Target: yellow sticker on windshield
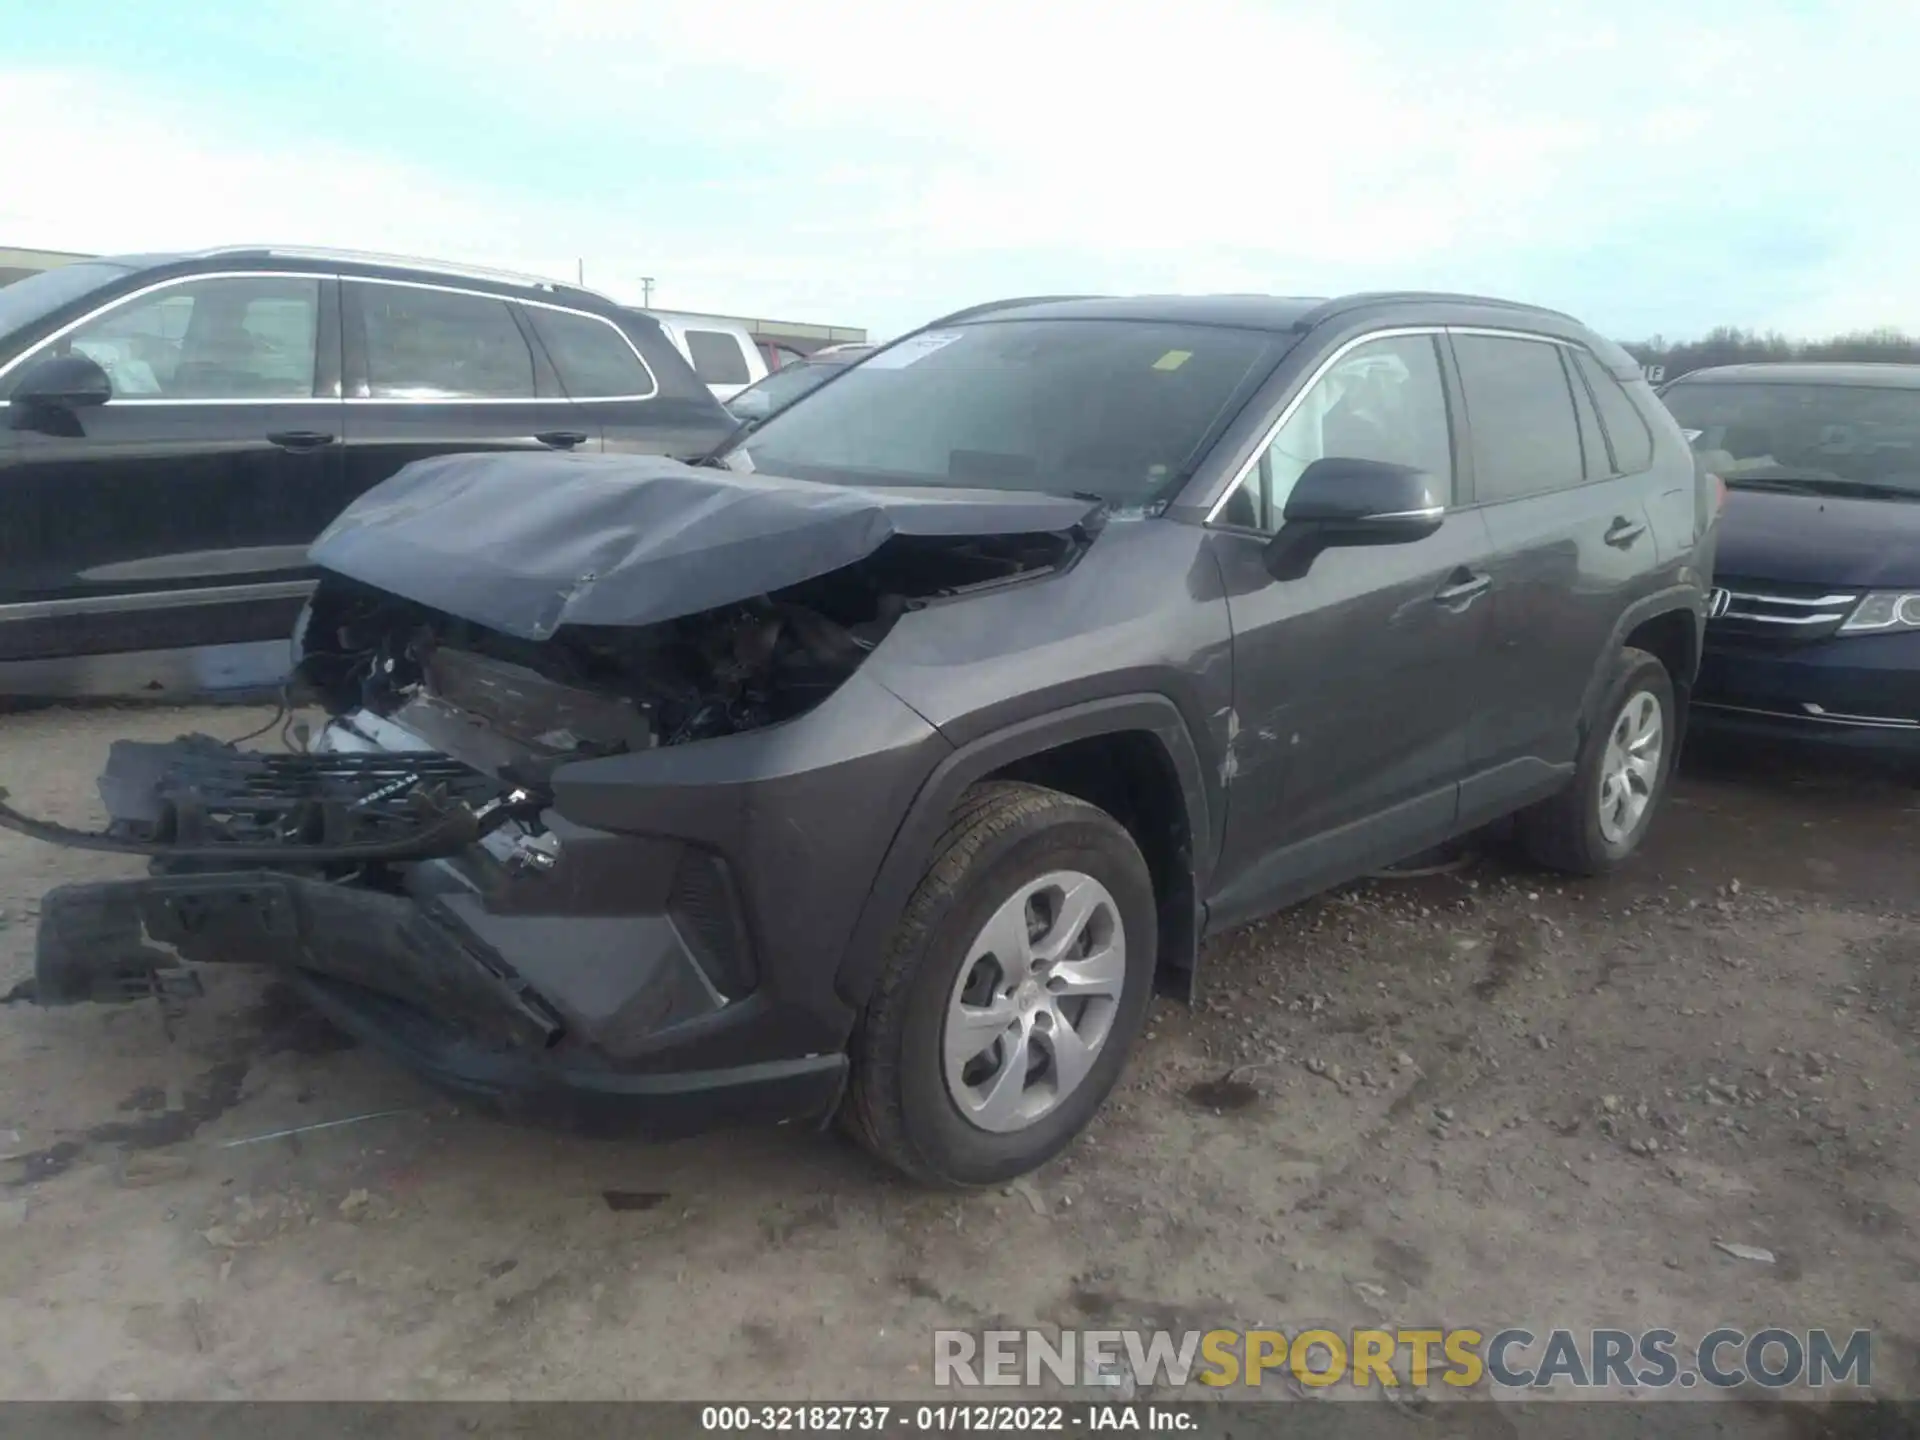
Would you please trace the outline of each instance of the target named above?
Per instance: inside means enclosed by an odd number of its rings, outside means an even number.
[[[1154,364],[1152,368],[1162,371],[1172,371],[1177,369],[1191,358],[1192,352],[1181,350],[1170,350],[1161,356]]]

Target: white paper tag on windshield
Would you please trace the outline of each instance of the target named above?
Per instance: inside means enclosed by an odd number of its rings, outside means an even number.
[[[865,369],[883,369],[904,368],[962,338],[964,331],[930,332],[906,339],[874,355],[864,362]]]

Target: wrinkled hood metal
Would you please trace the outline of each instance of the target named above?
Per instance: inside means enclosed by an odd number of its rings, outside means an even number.
[[[980,536],[1059,532],[1090,521],[1102,507],[1089,500],[1025,492],[974,489],[849,487],[689,465],[656,456],[513,454],[448,455],[414,462],[352,504],[314,541],[309,559],[327,570],[513,636],[543,641],[564,625],[641,626],[700,612],[801,583],[863,559],[892,536]]]

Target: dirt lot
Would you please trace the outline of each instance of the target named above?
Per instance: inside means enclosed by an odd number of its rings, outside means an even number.
[[[1920,1138],[1910,1129],[1920,1049],[1920,930],[1913,929],[1916,790],[1884,776],[1786,771],[1743,757],[1686,773],[1642,860],[1614,881],[1571,886],[1487,857],[1454,874],[1371,884],[1325,897],[1210,947],[1200,1010],[1160,1002],[1122,1089],[1086,1142],[1027,1183],[976,1197],[929,1196],[890,1181],[835,1138],[782,1131],[715,1136],[663,1147],[599,1144],[505,1128],[459,1111],[248,974],[215,974],[169,1035],[154,1005],[0,1014],[0,1397],[908,1397],[931,1393],[931,1331],[940,1326],[1417,1324],[1666,1326],[1695,1336],[1721,1323],[1876,1328],[1876,1391],[1920,1396]],[[33,713],[0,719],[0,769],[20,804],[71,821],[94,815],[92,780],[111,736],[251,729],[253,711]],[[130,867],[0,835],[0,988],[28,973],[37,897],[52,884]],[[284,1139],[235,1141],[371,1112],[399,1112]],[[1775,1264],[1729,1258],[1714,1240],[1767,1247]]]

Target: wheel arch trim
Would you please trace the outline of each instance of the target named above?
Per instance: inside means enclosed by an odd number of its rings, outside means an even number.
[[[914,796],[891,841],[857,919],[835,977],[840,997],[856,1007],[865,1003],[885,958],[887,938],[909,901],[959,796],[971,785],[1005,766],[1074,742],[1131,732],[1146,732],[1159,743],[1176,780],[1187,823],[1193,875],[1193,914],[1182,928],[1181,955],[1161,954],[1161,964],[1192,970],[1202,925],[1201,900],[1212,865],[1213,835],[1203,772],[1191,732],[1177,706],[1164,695],[1148,692],[1097,699],[1017,722],[966,743],[942,759]]]

